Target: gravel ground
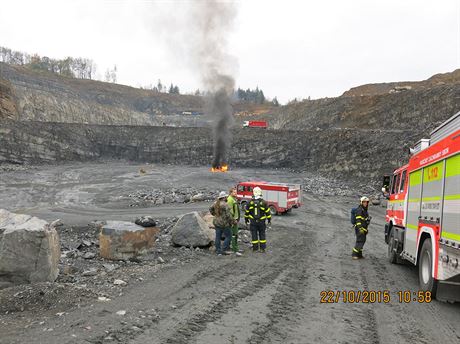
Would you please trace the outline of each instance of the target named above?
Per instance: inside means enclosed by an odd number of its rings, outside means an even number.
[[[0,291],[0,343],[299,343],[458,343],[460,339],[460,305],[434,301],[430,303],[400,303],[396,293],[401,290],[418,291],[418,274],[416,268],[406,265],[390,265],[386,259],[386,246],[383,240],[384,208],[376,205],[369,210],[373,218],[365,250],[366,260],[352,261],[350,257],[354,236],[349,224],[349,210],[356,202],[356,195],[341,195],[339,190],[347,190],[344,183],[330,181],[324,193],[304,193],[304,205],[289,214],[275,217],[268,233],[268,251],[265,255],[249,251],[247,231],[241,244],[244,251],[243,257],[229,256],[216,257],[210,249],[193,250],[171,246],[168,234],[176,216],[187,211],[207,209],[209,202],[153,206],[144,209],[130,208],[128,202],[109,201],[147,186],[153,189],[172,183],[174,187],[225,189],[237,181],[249,178],[303,183],[304,179],[317,181],[322,185],[328,181],[318,177],[280,170],[248,170],[232,171],[227,174],[210,174],[206,169],[184,167],[172,173],[169,166],[156,166],[142,176],[138,172],[139,167],[121,163],[113,163],[109,166],[99,164],[62,166],[1,174],[0,190],[10,202],[1,201],[1,207],[34,214],[47,215],[48,219],[61,218],[63,224],[59,229],[62,243],[61,274],[56,282],[7,288]],[[110,262],[97,258],[97,233],[90,221],[117,218],[133,221],[140,214],[153,216],[159,220],[161,229],[157,246],[139,260],[126,262]],[[391,298],[389,303],[344,303],[342,299],[333,303],[321,303],[321,291],[362,290],[389,291]],[[10,206],[22,199],[20,207]]]

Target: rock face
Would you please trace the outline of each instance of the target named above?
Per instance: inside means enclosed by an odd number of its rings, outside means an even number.
[[[190,126],[197,120],[196,116],[183,116],[181,112],[191,110],[202,111],[203,103],[203,97],[162,93],[109,83],[104,83],[97,81],[62,77],[52,73],[38,73],[28,68],[0,63],[0,75],[9,82],[16,101],[20,120],[32,121],[102,124],[117,125],[168,125],[179,125],[186,121]]]
[[[59,238],[56,230],[45,221],[31,216],[12,213],[5,210],[0,210],[0,282],[7,282],[16,284],[25,283],[47,281],[55,281],[58,275],[58,264],[60,256],[60,247]]]
[[[39,163],[73,161],[87,161],[103,159],[123,159],[143,162],[199,165],[209,167],[213,156],[213,142],[212,131],[207,128],[186,128],[131,126],[105,126],[61,123],[25,122],[5,120],[0,122],[0,162],[29,163]],[[293,168],[323,173],[327,176],[331,174],[342,177],[374,177],[390,172],[406,158],[405,148],[409,146],[408,142],[416,142],[420,136],[414,131],[401,132],[397,135],[376,131],[368,131],[365,136],[357,135],[356,130],[269,130],[259,131],[254,136],[244,129],[232,130],[234,141],[228,160],[231,169],[237,167]],[[158,204],[172,202],[172,198],[168,200],[164,197],[158,199]],[[195,195],[194,200],[205,199],[206,195]],[[359,156],[360,164],[356,164],[355,159]],[[147,141],[145,137],[156,137]]]
[[[342,97],[326,98],[293,102],[278,109],[279,113],[261,117],[268,120],[271,128],[284,129],[310,129],[319,128],[323,130],[334,128],[351,128],[364,129],[395,130],[392,136],[397,136],[397,130],[412,130],[418,134],[427,134],[439,124],[458,112],[460,104],[460,68],[449,75],[444,76],[442,82],[434,81],[412,83],[412,88],[407,90],[407,83],[399,83],[406,90],[396,89],[396,94],[388,91],[397,87],[397,83],[364,85],[346,92]],[[359,136],[366,136],[365,132]]]
[[[143,227],[129,222],[117,221],[108,221],[105,225],[102,226],[99,238],[100,250],[100,256],[107,259],[118,260],[126,260],[135,257],[144,253],[150,248],[154,246],[156,233],[157,235],[160,229],[156,227]]]
[[[213,159],[214,143],[212,130],[205,126],[205,116],[183,116],[183,110],[203,109],[203,97],[164,94],[118,85],[87,80],[63,78],[52,74],[37,73],[25,68],[0,63],[0,72],[4,82],[0,81],[0,163],[36,163],[114,159],[159,163],[200,165],[209,167]],[[344,95],[340,97],[294,102],[262,117],[270,122],[268,130],[235,127],[232,132],[233,142],[227,159],[231,169],[239,167],[294,168],[342,178],[375,178],[392,171],[407,160],[407,149],[442,122],[458,111],[460,104],[460,71],[455,71],[452,75],[434,78],[427,85],[392,94],[386,91],[367,96]],[[155,204],[187,201],[185,195],[157,195],[145,195]],[[206,196],[195,195],[193,200],[202,200]]]
[[[0,118],[14,119],[18,119],[18,114],[15,102],[13,96],[10,82],[1,78],[0,79]]]
[[[178,220],[171,233],[172,235],[172,242],[176,245],[190,247],[202,247],[209,246],[214,239],[215,235],[215,231],[209,227],[197,212],[192,212],[184,215]]]

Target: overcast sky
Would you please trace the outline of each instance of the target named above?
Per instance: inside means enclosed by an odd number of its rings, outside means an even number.
[[[261,87],[269,98],[276,96],[283,102],[295,98],[338,96],[351,87],[367,83],[394,81],[423,80],[434,74],[452,71],[460,67],[460,0],[322,0],[312,1],[244,0],[236,2],[237,13],[232,31],[228,33],[229,51],[237,61],[235,72],[236,85],[245,88]],[[193,0],[160,1],[114,0],[110,1],[98,0],[85,1],[16,0],[0,2],[0,45],[17,50],[58,58],[67,56],[91,58],[96,62],[101,79],[107,67],[118,65],[118,83],[136,86],[155,84],[159,78],[165,83],[177,83],[182,91],[191,91],[202,87],[200,78],[185,60],[177,35],[167,35],[175,30],[187,31],[193,18],[186,16]]]

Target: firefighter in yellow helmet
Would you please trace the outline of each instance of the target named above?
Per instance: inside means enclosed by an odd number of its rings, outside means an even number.
[[[250,223],[250,228],[252,239],[253,252],[256,252],[260,250],[260,252],[265,252],[267,240],[266,239],[266,220],[270,225],[271,221],[271,213],[267,203],[262,197],[262,190],[258,187],[253,188],[253,196],[250,202],[247,204],[244,217],[246,224]]]
[[[364,196],[360,200],[360,205],[354,209],[354,225],[356,238],[356,242],[353,248],[352,253],[352,259],[360,259],[364,258],[362,253],[368,232],[368,227],[370,223],[371,218],[368,213],[369,198]]]

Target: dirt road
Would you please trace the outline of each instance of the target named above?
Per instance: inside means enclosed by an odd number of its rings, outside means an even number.
[[[254,343],[458,343],[460,339],[460,305],[434,301],[430,303],[399,303],[397,291],[417,292],[418,288],[417,271],[414,267],[389,264],[386,260],[386,247],[382,235],[384,209],[374,206],[370,210],[373,220],[365,249],[366,260],[353,261],[350,256],[354,235],[349,224],[349,210],[353,204],[350,198],[318,196],[306,193],[303,207],[288,215],[274,217],[272,229],[268,233],[269,250],[266,254],[252,253],[247,246],[243,257],[227,256],[218,257],[208,252],[187,263],[176,265],[164,264],[156,273],[147,273],[142,280],[129,281],[122,294],[108,302],[89,302],[79,307],[71,307],[58,314],[45,311],[39,314],[27,312],[0,315],[0,343]],[[321,291],[389,291],[390,299],[388,303],[344,303],[342,297],[335,303],[321,303]],[[243,171],[240,176],[230,175],[211,178],[223,178],[228,182],[251,171]],[[265,172],[275,178],[277,172]],[[119,310],[127,311],[124,315],[117,315]]]

